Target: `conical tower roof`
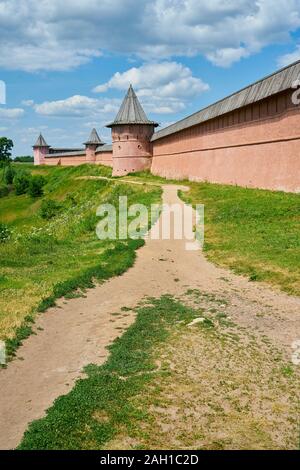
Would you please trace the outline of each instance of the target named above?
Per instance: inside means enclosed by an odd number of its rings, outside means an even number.
[[[95,128],[93,128],[90,135],[88,140],[85,143],[86,145],[89,144],[103,145],[103,143],[100,138]]]
[[[158,124],[148,119],[134,91],[131,84],[123,101],[119,111],[115,119],[112,123],[108,124],[107,127],[112,127],[117,125],[130,124],[141,124],[158,126]]]
[[[49,147],[41,133],[40,134],[37,140],[35,145],[33,146],[36,147]]]

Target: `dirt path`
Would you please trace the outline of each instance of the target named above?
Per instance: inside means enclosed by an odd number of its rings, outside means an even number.
[[[81,376],[83,367],[91,363],[103,364],[107,356],[107,346],[134,321],[134,313],[125,311],[122,317],[113,316],[123,307],[133,307],[145,296],[159,296],[164,293],[179,294],[189,289],[198,289],[205,293],[214,294],[226,300],[231,317],[240,324],[261,332],[267,336],[290,357],[292,342],[300,338],[300,299],[272,290],[261,284],[250,283],[245,278],[237,276],[208,262],[200,251],[185,251],[185,240],[154,240],[148,239],[144,247],[138,251],[136,264],[123,275],[112,279],[88,292],[85,298],[72,299],[66,302],[62,299],[57,302],[57,307],[50,309],[38,317],[35,327],[36,334],[27,339],[19,350],[17,359],[9,364],[8,368],[0,370],[0,391],[1,395],[0,410],[0,449],[16,448],[29,422],[43,416],[46,410],[58,396],[65,394],[72,388],[76,379]],[[165,185],[163,198],[166,203],[182,203],[177,196],[178,186]]]

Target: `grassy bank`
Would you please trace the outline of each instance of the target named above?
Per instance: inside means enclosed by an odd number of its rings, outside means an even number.
[[[46,417],[31,424],[20,445],[21,449],[296,449],[298,444],[297,409],[297,368],[286,364],[278,351],[264,340],[235,325],[220,306],[223,300],[204,295],[197,291],[189,291],[178,300],[166,295],[159,299],[150,299],[136,308],[137,320],[126,332],[111,345],[109,360],[102,366],[90,366],[86,368],[87,378],[79,380],[68,395],[60,397],[48,411]],[[197,324],[189,325],[194,319],[200,319]],[[119,312],[120,318],[124,313],[124,309]]]
[[[110,203],[118,207],[118,196],[127,196],[129,204],[140,202],[146,205],[159,201],[161,192],[159,188],[118,184],[102,180],[82,180],[77,178],[87,175],[102,176],[110,176],[110,170],[104,167],[84,165],[76,168],[44,167],[35,168],[27,166],[33,173],[43,174],[46,179],[43,198],[34,199],[27,195],[16,196],[13,191],[7,196],[0,199],[0,221],[6,223],[12,232],[12,239],[5,243],[0,243],[0,339],[6,340],[8,355],[12,354],[23,339],[30,334],[32,322],[36,313],[54,304],[56,298],[73,293],[77,289],[83,290],[93,285],[93,279],[102,280],[123,272],[134,263],[136,249],[143,244],[143,240],[127,240],[123,241],[99,240],[95,232],[96,225],[99,220],[96,216],[96,208],[102,203]],[[46,220],[41,217],[40,212],[43,199],[56,201],[56,212],[51,219]]]
[[[300,195],[288,193],[241,188],[241,187],[183,181],[181,183],[190,187],[190,192],[180,192],[180,197],[189,204],[205,204],[205,240],[204,251],[210,260],[239,274],[247,275],[252,281],[265,281],[291,294],[300,295]],[[164,178],[156,177],[145,171],[136,175],[132,175],[131,178],[155,182],[166,182]]]
[[[181,194],[182,199],[193,205],[200,203],[205,204],[205,244],[204,249],[209,259],[224,267],[228,267],[237,273],[246,275],[253,281],[266,281],[292,294],[300,295],[300,196],[295,194],[288,194],[280,192],[275,192],[201,183],[190,183],[190,192]]]

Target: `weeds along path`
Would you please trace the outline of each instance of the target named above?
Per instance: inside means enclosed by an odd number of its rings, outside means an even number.
[[[150,237],[143,248],[138,251],[137,258],[134,266],[121,276],[112,279],[88,291],[85,297],[68,300],[60,299],[55,307],[50,309],[37,318],[35,326],[36,335],[31,335],[18,350],[17,358],[9,364],[7,369],[0,370],[0,389],[1,393],[0,410],[0,449],[14,449],[19,443],[25,430],[30,422],[43,416],[46,410],[58,396],[65,394],[72,388],[76,379],[83,375],[83,367],[91,363],[100,364],[105,363],[108,353],[106,347],[119,336],[134,321],[135,315],[130,309],[146,296],[158,297],[164,294],[177,295],[191,289],[199,289],[205,296],[216,295],[226,302],[227,310],[234,321],[241,325],[260,332],[284,352],[286,359],[290,359],[292,342],[300,338],[300,299],[270,289],[262,284],[249,283],[247,279],[235,275],[208,262],[200,251],[185,251],[185,240],[154,240]],[[163,202],[183,204],[177,195],[177,190],[184,188],[174,185],[163,185]]]

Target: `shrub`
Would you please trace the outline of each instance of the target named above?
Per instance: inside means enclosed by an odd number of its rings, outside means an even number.
[[[11,165],[8,165],[5,170],[4,174],[4,178],[7,185],[9,185],[13,184],[14,177],[16,173],[14,169]]]
[[[61,211],[62,207],[59,203],[53,200],[49,199],[46,199],[42,201],[42,202],[40,210],[40,214],[43,219],[49,220],[54,217]]]
[[[43,195],[43,186],[44,186],[46,182],[44,177],[40,175],[36,175],[31,177],[29,183],[28,192],[31,197],[39,197]]]
[[[30,173],[26,171],[22,170],[17,172],[13,180],[14,188],[15,186],[15,191],[16,195],[20,195],[25,194],[28,190],[31,177]]]
[[[9,191],[9,190],[8,186],[4,184],[0,184],[0,198],[8,195]]]
[[[7,225],[3,223],[0,222],[0,243],[3,243],[8,241],[11,237],[11,232]]]

